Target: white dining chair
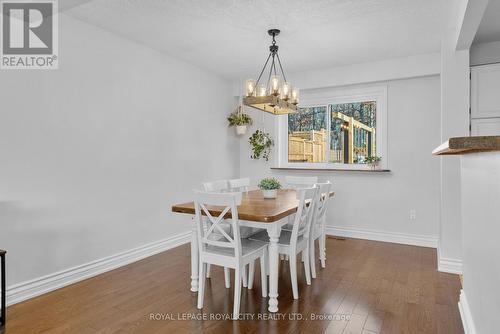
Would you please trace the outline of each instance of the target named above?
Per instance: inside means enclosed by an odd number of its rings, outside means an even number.
[[[231,191],[248,192],[250,184],[250,179],[248,178],[241,178],[237,179],[232,179],[228,181],[228,185],[229,191]]]
[[[318,183],[315,185],[319,188],[314,211],[313,218],[311,223],[310,242],[310,261],[312,278],[316,278],[315,241],[319,239],[319,257],[322,269],[326,267],[326,231],[325,227],[326,221],[326,214],[330,197],[330,193],[332,185],[329,180],[325,183]]]
[[[250,183],[250,178],[240,178],[238,179],[232,179],[228,181],[229,185],[229,190],[227,191],[234,192],[247,192],[249,191]],[[243,226],[241,227],[240,228],[240,235],[242,238],[246,238],[260,231],[260,229],[258,229],[250,227]]]
[[[219,193],[228,192],[230,191],[230,182],[227,180],[218,180],[212,181],[202,183],[203,188],[205,192]],[[224,267],[224,272],[225,284],[226,288],[230,288],[230,273],[229,268]],[[224,229],[226,233],[231,234],[231,224],[224,224],[220,227]],[[211,268],[210,264],[207,264],[206,275],[207,278],[210,278],[211,274]],[[248,286],[248,282],[246,272],[246,268],[244,268],[245,275],[243,281],[243,286],[246,287]],[[244,232],[247,233],[246,229]]]
[[[229,190],[229,184],[227,180],[219,180],[215,181],[211,181],[202,183],[202,186],[205,192],[213,192],[217,193],[221,192],[225,192]],[[224,267],[225,287],[229,289],[230,287],[230,273],[229,268]],[[220,227],[225,230],[226,233],[231,233],[230,225],[226,224]],[[210,264],[207,264],[206,275],[207,278],[210,278],[211,273],[211,269]]]
[[[310,177],[288,176],[285,177],[285,182],[287,187],[292,189],[309,188],[314,186],[318,181],[318,177],[314,176]],[[290,215],[288,218],[288,222],[284,227],[284,229],[291,230],[293,227],[294,215]],[[283,256],[280,258],[283,259],[287,257]]]
[[[199,285],[197,305],[198,309],[202,309],[204,300],[205,276],[205,264],[219,265],[225,268],[231,268],[235,269],[234,292],[233,319],[238,319],[239,315],[241,294],[241,288],[243,276],[243,267],[260,259],[261,271],[261,276],[262,296],[267,297],[267,276],[265,270],[265,260],[268,247],[266,242],[240,238],[239,230],[237,206],[241,204],[241,193],[217,193],[201,192],[197,191],[195,194],[195,216],[197,227],[199,250]],[[224,220],[224,216],[230,212],[232,217],[229,220],[232,226],[232,236],[227,233],[222,226]],[[213,217],[210,213],[207,207],[212,205],[225,207],[218,217]],[[203,215],[206,215],[207,220],[203,219]]]
[[[297,255],[302,253],[304,260],[304,269],[307,285],[311,284],[310,260],[309,251],[309,240],[310,226],[313,215],[319,188],[315,186],[310,188],[302,188],[297,190],[297,198],[299,202],[292,230],[282,230],[280,236],[278,243],[278,250],[280,255],[282,254],[288,256],[290,268],[290,275],[292,288],[293,298],[298,300],[297,265]],[[269,242],[269,238],[267,232],[263,231],[251,237],[249,239]]]

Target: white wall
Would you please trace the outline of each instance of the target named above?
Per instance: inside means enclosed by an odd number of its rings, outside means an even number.
[[[254,116],[255,123],[248,135],[240,141],[240,176],[250,176],[255,183],[261,178],[270,174],[282,179],[286,175],[317,175],[323,180],[331,180],[337,193],[329,209],[328,225],[357,230],[369,230],[389,234],[397,233],[430,239],[437,239],[439,215],[439,160],[430,154],[440,140],[440,125],[439,121],[440,105],[440,77],[435,75],[426,77],[375,83],[374,85],[388,84],[388,154],[390,173],[333,172],[329,171],[278,171],[269,169],[274,163],[275,153],[270,162],[251,160],[248,136],[263,125],[275,137],[274,116],[264,113],[264,124],[261,123],[263,113],[251,108],[245,109]],[[417,210],[417,220],[411,221],[408,214],[410,209]]]
[[[470,66],[496,63],[500,63],[500,41],[496,42],[473,44],[470,50]]]
[[[463,290],[466,298],[461,297],[462,315],[468,325],[475,325],[475,331],[471,330],[470,333],[497,333],[500,325],[500,300],[498,291],[498,282],[500,278],[500,244],[497,239],[500,233],[498,210],[500,203],[500,152],[484,153],[462,155],[462,202],[463,224],[463,263],[464,285]],[[468,302],[464,306],[464,300]]]
[[[189,218],[170,212],[170,205],[191,199],[192,190],[204,180],[238,175],[238,142],[227,127],[225,116],[234,108],[230,83],[212,74],[62,14],[60,18],[60,69],[55,71],[1,71],[0,76],[0,202],[0,248],[8,250],[7,286],[104,257],[189,230]]]

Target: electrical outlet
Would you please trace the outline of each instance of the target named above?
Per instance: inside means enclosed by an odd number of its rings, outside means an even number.
[[[416,214],[416,210],[414,209],[410,209],[409,214],[409,219],[412,220],[416,220],[417,218]]]

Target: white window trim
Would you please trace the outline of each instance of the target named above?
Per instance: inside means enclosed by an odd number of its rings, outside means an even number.
[[[377,126],[376,141],[377,155],[382,157],[380,164],[381,169],[388,169],[387,130],[387,85],[380,86],[361,87],[333,88],[326,88],[301,91],[301,101],[299,107],[327,106],[330,104],[334,104],[365,101],[377,101],[377,107],[376,114]],[[328,162],[322,163],[302,163],[298,162],[292,163],[288,162],[288,128],[287,115],[280,115],[276,123],[277,143],[277,168],[326,169],[363,170],[370,169],[369,166],[362,164],[355,164],[333,163]],[[330,117],[327,117],[327,128],[330,129]],[[330,147],[330,135],[327,138],[327,147]]]

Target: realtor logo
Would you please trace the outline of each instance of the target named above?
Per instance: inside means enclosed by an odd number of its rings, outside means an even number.
[[[58,49],[57,5],[56,0],[40,0],[24,1],[0,0],[1,10],[1,24],[2,32],[1,49],[0,54],[1,58],[0,69],[58,69],[58,59],[57,55]]]

